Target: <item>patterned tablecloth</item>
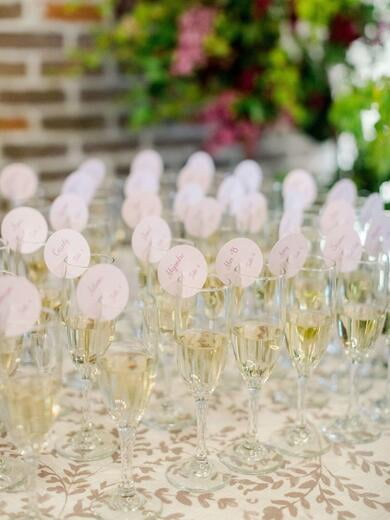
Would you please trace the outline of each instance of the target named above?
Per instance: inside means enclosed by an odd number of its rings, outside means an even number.
[[[232,474],[221,466],[229,481],[225,488],[215,493],[193,494],[173,488],[165,479],[165,471],[170,464],[193,454],[195,445],[195,429],[191,427],[177,433],[152,430],[141,424],[137,437],[135,459],[137,488],[148,490],[161,500],[163,507],[161,518],[165,520],[224,520],[230,516],[236,520],[328,519],[390,520],[390,431],[384,432],[376,443],[354,447],[337,445],[322,457],[304,461],[287,458],[284,467],[272,473],[257,477]],[[99,500],[100,495],[119,479],[119,453],[111,458],[92,463],[76,463],[63,459],[51,448],[58,436],[65,435],[75,427],[79,420],[78,409],[80,402],[77,391],[67,390],[63,398],[72,411],[58,420],[50,436],[47,451],[42,455],[39,476],[40,507],[53,519],[90,518],[94,502]],[[208,444],[210,453],[214,454],[230,441],[244,434],[247,420],[245,390],[231,389],[222,384],[212,398],[208,419]],[[260,426],[263,439],[272,439],[272,432],[293,420],[295,413],[294,409],[275,403],[271,396],[272,392],[282,384],[282,380],[275,377],[265,386],[260,411]],[[0,516],[1,520],[20,518],[27,505],[26,494],[22,489],[0,494]],[[309,409],[311,418],[316,423],[326,420],[332,415],[345,409],[345,398],[333,397],[323,409]],[[97,426],[107,428],[115,437],[115,430],[97,390],[93,397],[94,417]],[[184,386],[174,385],[187,407],[193,406]],[[5,436],[0,447],[11,456],[16,456]],[[383,381],[363,397],[367,399],[383,390]]]

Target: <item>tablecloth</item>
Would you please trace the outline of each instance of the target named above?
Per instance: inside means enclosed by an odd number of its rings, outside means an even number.
[[[220,464],[220,470],[225,473],[228,483],[225,488],[213,493],[209,492],[194,494],[173,488],[164,477],[167,466],[194,453],[196,439],[195,428],[190,426],[179,432],[170,432],[148,428],[142,423],[138,430],[135,452],[135,470],[137,487],[153,494],[162,502],[161,520],[224,520],[230,517],[235,520],[335,519],[340,520],[389,520],[390,513],[390,431],[384,431],[375,443],[357,446],[335,445],[323,456],[308,460],[285,458],[284,466],[272,473],[257,477],[233,474]],[[59,418],[49,437],[47,449],[41,456],[38,485],[40,506],[47,515],[55,519],[80,519],[90,517],[95,502],[99,500],[103,493],[119,480],[119,451],[109,458],[91,463],[79,463],[64,459],[56,453],[53,447],[56,439],[68,433],[78,425],[80,400],[78,390],[67,389],[61,399],[69,411]],[[243,435],[247,426],[246,394],[243,386],[236,388],[224,380],[211,399],[208,417],[208,447],[212,457],[227,443]],[[272,432],[294,420],[295,412],[293,407],[280,404],[273,399],[274,391],[282,385],[282,379],[274,376],[263,388],[259,421],[262,440],[272,441]],[[26,492],[22,489],[0,493],[0,519],[17,519],[27,506]],[[311,421],[318,425],[345,410],[346,398],[332,394],[326,407],[308,410]],[[116,431],[97,390],[93,394],[93,416],[96,427],[106,429],[116,436]],[[176,399],[193,411],[193,403],[179,380],[174,386]],[[4,436],[0,447],[11,457],[17,456],[16,451]],[[369,393],[364,396],[365,401],[380,393],[384,385],[383,381],[375,384]]]

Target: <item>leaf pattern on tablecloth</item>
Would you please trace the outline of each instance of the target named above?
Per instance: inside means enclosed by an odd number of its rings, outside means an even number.
[[[386,433],[376,442],[363,448],[337,445],[320,458],[305,461],[285,460],[283,467],[272,473],[258,477],[233,474],[221,468],[229,483],[221,491],[195,494],[175,489],[166,481],[165,472],[169,466],[192,455],[196,445],[196,435],[194,426],[178,432],[166,432],[150,429],[142,425],[138,429],[135,451],[135,479],[138,490],[144,494],[152,493],[163,505],[162,520],[226,520],[230,515],[236,520],[334,520],[381,520],[390,514],[390,463],[386,452],[389,438]],[[94,508],[118,481],[120,475],[119,452],[115,452],[112,457],[91,463],[78,463],[65,460],[51,448],[42,455],[39,471],[39,502],[46,513],[57,520],[88,519]],[[245,392],[229,391],[223,392],[221,388],[211,403],[208,425],[209,433],[209,449],[212,455],[234,439],[238,439],[245,433],[247,417]],[[293,416],[285,407],[273,403],[267,393],[260,414],[261,434],[264,439],[271,437],[272,431],[293,421]],[[18,520],[28,506],[26,496],[23,492],[4,493],[0,494],[0,520]],[[103,407],[98,392],[93,398],[96,426],[108,430],[116,439],[118,434]],[[59,431],[63,437],[69,434],[79,423],[79,417],[75,411],[60,418],[50,439],[56,440]],[[5,455],[15,457],[18,453],[3,434],[0,440],[0,448]],[[65,398],[70,408],[79,409],[79,399],[74,391],[66,391]],[[318,410],[314,415],[318,423],[327,413]],[[193,404],[188,396],[183,394],[189,409],[193,410]]]

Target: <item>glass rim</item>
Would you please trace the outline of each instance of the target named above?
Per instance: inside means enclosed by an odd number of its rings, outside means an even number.
[[[336,262],[333,260],[325,256],[321,255],[311,255],[309,254],[306,259],[305,262],[310,258],[321,260],[325,263],[323,267],[311,267],[303,265],[299,270],[297,274],[301,271],[322,272],[335,272],[336,270]],[[328,261],[329,265],[327,263]]]
[[[206,287],[198,288],[194,286],[183,283],[182,282],[182,287],[187,287],[185,288],[193,289],[197,291],[193,296],[195,296],[200,293],[204,292],[220,292],[225,291],[231,287],[233,286],[230,282],[228,283],[223,282],[216,273],[212,273],[210,274],[209,274],[205,282],[205,284],[207,280],[210,276],[211,277],[215,278],[223,285],[219,287],[209,287],[211,288]],[[181,296],[179,293],[179,297]]]

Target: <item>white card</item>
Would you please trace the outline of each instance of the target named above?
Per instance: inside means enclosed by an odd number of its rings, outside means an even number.
[[[49,271],[57,277],[71,279],[81,276],[89,265],[91,255],[89,245],[85,238],[78,232],[71,229],[63,229],[53,233],[49,238],[44,249],[44,259]]]
[[[146,175],[154,176],[158,179],[160,178],[163,172],[164,167],[161,155],[155,150],[151,149],[146,149],[137,153],[134,158],[131,165],[131,172],[142,171]]]
[[[348,226],[335,229],[329,234],[326,236],[325,245],[323,251],[323,256],[328,259],[334,262],[337,270],[341,272],[350,272],[356,269],[361,258],[363,249],[358,233],[353,229]]]
[[[348,179],[342,179],[336,182],[329,192],[326,200],[327,204],[333,201],[342,199],[354,207],[357,197],[357,189],[355,184],[352,180]]]
[[[326,236],[328,234],[339,228],[349,226],[351,229],[354,225],[355,219],[355,210],[348,202],[342,199],[335,200],[326,204],[323,208],[320,215],[320,227],[322,234]]]
[[[371,220],[370,225],[367,232],[365,243],[365,248],[370,255],[376,256],[383,252],[389,253],[390,249],[390,216],[383,211],[378,214]]]
[[[257,192],[260,188],[262,181],[263,177],[263,173],[261,168],[259,164],[253,160],[247,159],[240,162],[236,167],[233,172],[234,176],[238,178],[242,183],[244,187],[247,192]]]
[[[241,232],[258,233],[263,227],[267,219],[268,205],[267,200],[263,194],[255,192],[253,192],[246,195],[241,199],[241,203],[236,213],[236,221],[237,229]]]
[[[22,206],[9,211],[4,218],[1,225],[1,233],[4,240],[9,247],[14,251],[18,251],[24,254],[32,253],[38,250],[42,247],[46,240],[48,232],[48,226],[46,220],[39,211],[33,208]]]
[[[81,232],[86,226],[88,222],[89,214],[88,208],[84,200],[78,195],[72,193],[68,193],[59,196],[54,200],[50,208],[49,219],[51,226],[54,230],[58,230],[66,228],[70,228]]]
[[[135,228],[140,221],[147,216],[160,216],[162,209],[162,204],[159,196],[154,193],[140,190],[132,190],[123,203],[121,212],[123,220],[131,228]]]
[[[283,197],[285,201],[289,201],[288,204],[291,208],[291,199],[297,197],[303,208],[308,208],[313,204],[317,196],[317,188],[316,183],[312,175],[307,171],[300,169],[296,169],[289,172],[283,182]]]
[[[293,234],[300,233],[303,220],[303,212],[299,209],[295,209],[291,208],[284,211],[284,212],[280,221],[279,228],[279,239],[283,238],[288,235]]]
[[[165,291],[174,296],[180,296],[184,298],[191,297],[198,293],[203,286],[207,278],[208,272],[208,268],[207,263],[203,255],[199,250],[192,246],[186,245],[179,245],[170,249],[162,258],[158,266],[158,279],[161,286]]]
[[[209,176],[213,179],[215,172],[215,167],[214,162],[211,156],[207,152],[201,151],[197,151],[190,155],[188,159],[186,164],[189,165],[194,166],[194,169],[203,170],[207,171]]]
[[[299,233],[286,236],[278,241],[270,251],[268,259],[268,265],[271,272],[275,275],[279,275],[284,274],[288,278],[294,276],[303,266],[306,260],[310,250],[310,243],[302,234]]]
[[[231,176],[227,176],[221,183],[218,189],[217,194],[217,199],[220,203],[225,211],[231,215],[235,215],[239,208],[241,204],[242,199],[245,194],[245,189],[241,181],[237,177]]]
[[[132,248],[136,257],[143,262],[148,262],[155,263],[159,262],[164,255],[169,250],[171,242],[171,231],[166,221],[159,217],[155,216],[150,216],[142,219],[136,226],[132,235]]]
[[[0,175],[0,192],[4,197],[13,201],[25,201],[35,195],[38,185],[38,179],[36,174],[32,168],[25,164],[21,163],[12,163],[2,169]]]
[[[77,170],[87,174],[93,184],[96,188],[100,186],[103,182],[106,175],[106,167],[104,161],[98,158],[89,158],[82,163]]]
[[[219,202],[215,199],[211,197],[205,197],[195,204],[189,207],[185,217],[185,221],[184,221],[186,232],[193,237],[206,238],[215,233],[219,227],[221,220],[223,211]]]
[[[76,294],[77,303],[83,315],[96,320],[114,320],[123,310],[128,302],[129,294],[129,286],[126,278],[122,271],[116,266],[109,264],[98,264],[92,266],[83,274],[78,283]]]
[[[158,194],[160,187],[158,178],[154,176],[146,175],[141,170],[137,170],[129,175],[126,180],[124,186],[124,193],[127,198],[130,195],[131,191],[147,191]]]
[[[187,164],[179,173],[177,180],[177,186],[179,191],[183,189],[186,185],[191,184],[197,184],[201,188],[203,193],[205,194],[208,192],[212,182],[213,177],[212,173],[208,170],[199,168],[194,164]]]
[[[221,248],[216,257],[215,266],[216,272],[219,278],[225,283],[230,283],[235,286],[246,287],[253,283],[255,278],[259,276],[262,270],[264,262],[262,252],[255,242],[246,238],[234,238],[228,242]]]
[[[174,215],[179,221],[184,222],[187,212],[191,206],[198,203],[204,196],[203,192],[199,185],[195,184],[188,184],[175,195],[174,206]]]
[[[82,172],[78,170],[68,175],[63,184],[61,191],[62,194],[68,193],[72,193],[78,195],[88,204],[90,203],[96,191],[96,187],[88,174]]]
[[[364,225],[366,224],[383,211],[383,201],[381,197],[378,193],[372,193],[367,197],[363,206],[360,213],[360,219],[362,224]]]
[[[41,298],[38,290],[31,282],[24,277],[5,275],[0,276],[0,327],[6,336],[19,336],[31,330],[39,318],[41,310]]]

